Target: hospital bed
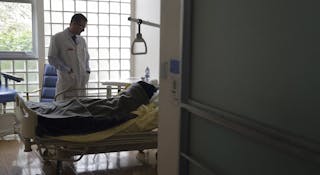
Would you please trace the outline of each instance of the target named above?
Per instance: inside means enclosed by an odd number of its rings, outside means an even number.
[[[148,105],[142,105],[133,112],[138,116],[130,120],[117,126],[104,130],[92,133],[78,135],[54,136],[38,136],[36,133],[36,128],[38,124],[38,118],[37,114],[26,106],[26,101],[21,97],[17,95],[16,100],[17,133],[18,133],[25,146],[25,152],[31,152],[33,147],[36,152],[40,154],[41,159],[46,162],[52,160],[57,161],[57,175],[61,171],[62,161],[77,161],[81,159],[83,155],[90,154],[105,153],[112,152],[125,151],[153,149],[157,148],[157,122],[158,116],[157,95],[154,96]]]

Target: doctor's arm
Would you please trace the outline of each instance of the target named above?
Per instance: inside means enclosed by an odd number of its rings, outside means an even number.
[[[72,69],[65,64],[62,58],[58,56],[59,51],[58,48],[56,41],[56,37],[53,36],[51,39],[50,45],[49,47],[48,58],[49,64],[53,65],[56,69],[61,71],[64,72],[72,72]]]

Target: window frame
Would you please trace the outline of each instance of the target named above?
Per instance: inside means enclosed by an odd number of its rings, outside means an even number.
[[[32,49],[31,53],[29,53],[21,51],[0,51],[0,60],[31,60],[38,59],[42,55],[40,51],[41,50],[43,50],[38,47],[42,46],[41,43],[42,43],[41,38],[44,38],[40,35],[42,31],[43,33],[43,28],[41,24],[43,23],[43,16],[41,13],[43,10],[43,3],[42,1],[32,0],[0,0],[2,2],[7,2],[26,3],[30,3],[32,8]]]

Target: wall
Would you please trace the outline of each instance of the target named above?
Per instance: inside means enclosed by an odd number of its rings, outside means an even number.
[[[161,31],[160,58],[161,72],[160,85],[161,83],[160,92],[160,117],[159,121],[158,152],[158,173],[161,175],[174,175],[178,173],[178,163],[179,141],[179,127],[180,115],[178,105],[173,96],[171,92],[172,84],[172,77],[168,75],[168,72],[166,72],[165,66],[171,58],[180,59],[181,51],[180,37],[181,33],[180,28],[180,0],[161,0]]]
[[[151,78],[159,79],[159,62],[160,32],[160,28],[155,27],[141,24],[141,32],[143,37],[147,44],[148,52],[146,55],[139,55],[133,56],[133,77],[139,77],[144,76],[144,72],[147,65],[150,69]],[[136,9],[136,13],[134,18],[139,18],[146,21],[158,24],[160,24],[160,0],[135,0]],[[137,32],[137,27],[136,23],[132,23],[134,24]],[[135,38],[136,32],[132,34]]]

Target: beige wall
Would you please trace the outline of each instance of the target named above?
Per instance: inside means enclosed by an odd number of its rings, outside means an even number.
[[[159,79],[159,58],[160,32],[160,28],[141,24],[141,32],[143,37],[147,44],[148,52],[146,55],[139,55],[133,56],[134,61],[133,64],[133,76],[138,77],[144,76],[146,65],[150,68],[151,73],[151,77],[154,78]],[[136,7],[136,11],[135,18],[139,18],[143,20],[158,24],[160,24],[160,0],[136,0],[135,3]],[[137,26],[135,22],[135,27],[137,32]],[[136,36],[136,32],[132,35]]]
[[[179,140],[179,104],[174,100],[174,96],[171,92],[172,83],[173,79],[168,72],[166,72],[165,66],[171,58],[180,58],[181,56],[180,52],[181,48],[180,39],[181,32],[180,31],[180,0],[161,0],[161,12],[160,53],[161,76],[160,79],[160,117],[159,121],[158,154],[158,173],[161,175],[174,175],[178,174],[178,162]]]

